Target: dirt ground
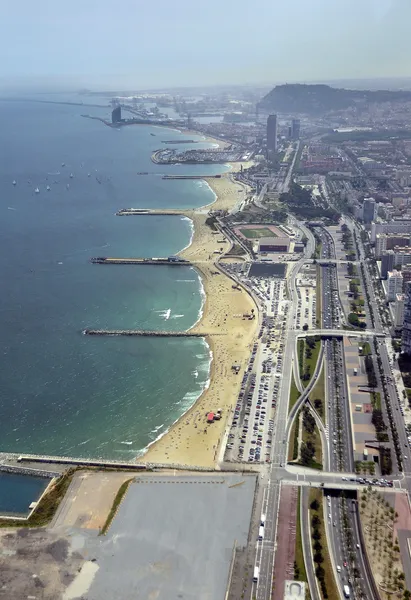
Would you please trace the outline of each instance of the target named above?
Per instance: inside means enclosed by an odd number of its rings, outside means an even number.
[[[363,492],[359,500],[361,520],[368,556],[375,580],[379,588],[381,598],[389,600],[393,592],[403,585],[403,567],[401,561],[396,526],[399,515],[395,511],[395,495],[380,493],[374,491],[370,492],[367,488]]]
[[[52,523],[52,528],[73,527],[98,530],[103,526],[118,491],[124,481],[136,476],[136,472],[77,472],[74,476],[66,496],[60,506]]]
[[[82,555],[73,549],[69,540],[45,529],[33,529],[24,528],[16,530],[0,530],[0,600],[26,600],[30,598],[38,600],[55,600],[60,598],[65,589],[74,579],[84,560]]]

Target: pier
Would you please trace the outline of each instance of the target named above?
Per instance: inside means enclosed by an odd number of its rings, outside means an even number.
[[[184,179],[189,180],[201,180],[214,179],[221,178],[221,177],[220,173],[216,175],[164,175],[163,174],[162,179],[171,180],[175,179],[176,180],[180,180]]]
[[[178,266],[191,266],[191,263],[188,261],[179,257],[157,258],[126,258],[104,257],[94,257],[90,259],[90,263],[97,264],[106,264],[113,265],[117,264],[138,265],[155,265]]]
[[[162,140],[161,143],[166,144],[184,144],[189,143],[193,144],[194,143],[198,143],[197,141],[190,139],[183,139],[181,140]]]
[[[207,337],[208,333],[203,333],[187,331],[182,332],[170,331],[137,330],[117,330],[95,329],[85,329],[82,331],[83,335],[106,336],[126,336],[149,337],[195,337],[200,338]]]
[[[164,209],[166,210],[158,209],[149,209],[127,208],[123,208],[116,212],[116,216],[160,216],[158,215],[172,216],[185,215],[188,211],[194,209],[189,209],[185,210],[181,209]]]

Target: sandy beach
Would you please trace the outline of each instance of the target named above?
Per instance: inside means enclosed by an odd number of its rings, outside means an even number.
[[[229,423],[239,393],[243,371],[246,366],[257,331],[257,320],[242,319],[244,314],[249,314],[253,308],[257,313],[255,303],[246,292],[233,289],[233,281],[218,269],[216,262],[220,255],[213,253],[223,248],[226,253],[230,245],[217,242],[223,235],[214,233],[205,223],[209,209],[231,209],[244,194],[244,186],[231,180],[230,174],[233,170],[218,179],[205,178],[217,196],[216,202],[206,208],[186,212],[187,216],[193,220],[194,233],[191,245],[179,254],[195,264],[202,277],[206,298],[202,319],[192,330],[200,332],[218,332],[206,337],[213,353],[210,377],[210,384],[190,410],[171,428],[169,432],[151,446],[141,461],[213,467],[217,459],[219,447],[225,429]],[[222,408],[222,419],[210,425],[206,425],[206,413]],[[240,373],[236,376],[232,370],[234,364],[241,366]],[[237,163],[234,168],[241,168]]]

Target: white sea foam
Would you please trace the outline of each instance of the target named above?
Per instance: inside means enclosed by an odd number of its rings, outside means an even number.
[[[183,406],[183,413],[168,427],[162,432],[151,442],[147,446],[137,453],[137,456],[143,456],[151,446],[160,440],[163,436],[167,434],[174,425],[181,419],[183,419],[188,410],[193,406],[198,399],[209,387],[211,382],[211,378],[207,378],[203,385],[202,381],[198,391],[192,391],[185,394],[183,398],[175,403],[175,406]],[[196,356],[203,358],[210,357],[206,364],[209,371],[210,370],[213,357],[213,353],[205,339],[203,339],[204,348],[209,350],[207,353]],[[201,369],[204,363],[198,367]],[[152,433],[154,433],[153,429]]]
[[[182,220],[186,220],[189,222],[190,226],[190,238],[188,243],[185,247],[180,250],[180,252],[182,252],[191,246],[194,234],[194,225],[192,219],[191,219],[188,217],[182,217]]]
[[[185,315],[181,314],[179,315],[178,313],[177,315],[173,315],[169,318],[174,319],[185,317],[183,316]]]
[[[192,373],[196,379],[198,378],[199,374],[198,370],[193,371]]]
[[[194,282],[197,280],[191,279],[187,279],[183,280],[176,280],[176,282]]]

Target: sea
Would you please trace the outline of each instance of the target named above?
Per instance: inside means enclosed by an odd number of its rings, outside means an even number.
[[[150,159],[153,150],[166,147],[161,140],[197,139],[196,148],[211,147],[202,138],[155,126],[129,126],[114,130],[99,121],[81,117],[85,113],[110,119],[111,109],[3,99],[0,103],[0,327],[1,335],[0,420],[0,451],[127,460],[139,455],[189,409],[208,384],[211,355],[207,343],[201,339],[126,337],[98,337],[81,335],[84,328],[186,330],[200,318],[205,297],[197,271],[189,267],[110,265],[90,264],[91,256],[132,257],[161,257],[175,254],[189,244],[192,234],[191,220],[178,216],[118,217],[114,213],[121,208],[188,208],[204,206],[216,198],[204,180],[162,180],[164,174],[217,174],[229,168],[215,165],[155,165]],[[176,145],[178,149],[194,146]]]

